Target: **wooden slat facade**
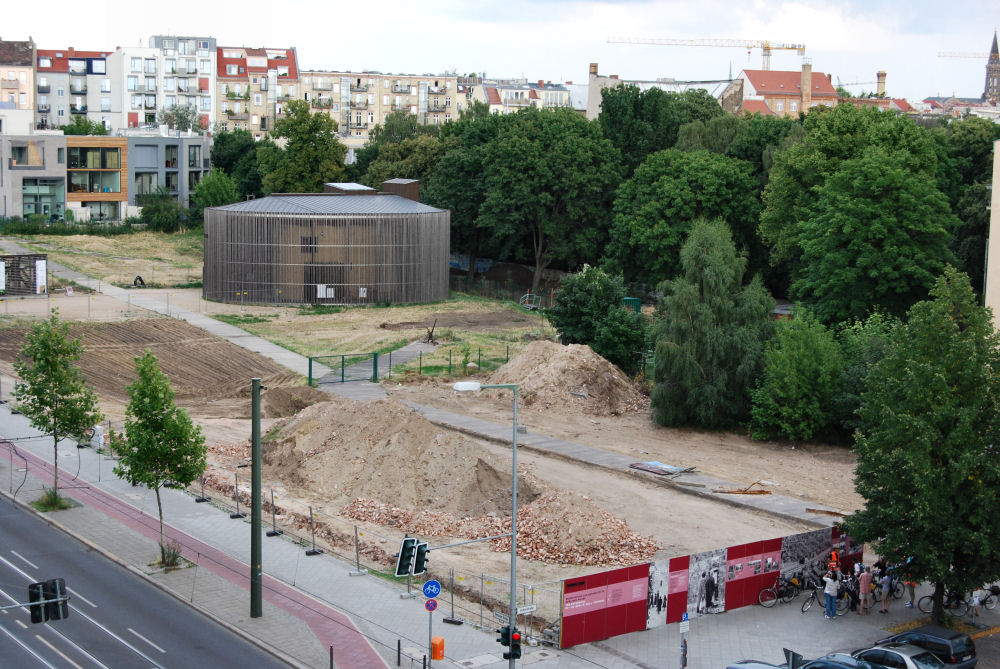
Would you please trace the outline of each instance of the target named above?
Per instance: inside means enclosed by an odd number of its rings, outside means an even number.
[[[417,303],[447,299],[449,291],[450,211],[413,214],[345,215],[339,216],[244,212],[219,209],[205,209],[205,255],[203,291],[205,298],[228,302],[303,304],[332,304]]]

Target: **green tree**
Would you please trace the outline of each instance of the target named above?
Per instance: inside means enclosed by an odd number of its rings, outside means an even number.
[[[203,220],[204,208],[221,206],[239,201],[240,197],[235,181],[223,171],[213,168],[196,186],[191,198],[191,206],[189,210],[192,218],[197,221]]]
[[[419,124],[417,116],[406,111],[399,110],[389,113],[381,124],[376,124],[369,133],[369,137],[364,146],[355,153],[355,162],[348,167],[349,178],[364,183],[371,183],[365,177],[372,163],[379,159],[385,147],[399,144],[407,140],[417,139],[421,137],[438,137],[440,126]]]
[[[386,180],[396,178],[415,179],[425,185],[439,162],[448,150],[456,145],[457,140],[446,142],[440,140],[436,137],[422,135],[416,138],[409,138],[393,144],[385,144],[381,148],[377,159],[370,164],[362,180],[364,184],[377,188]]]
[[[261,197],[263,193],[257,155],[258,149],[263,146],[270,146],[274,144],[268,139],[256,140],[249,131],[239,129],[232,131],[221,131],[214,135],[211,153],[211,160],[213,167],[222,170],[235,180],[241,200],[250,197]]]
[[[744,286],[746,259],[738,255],[728,227],[721,221],[697,220],[681,250],[682,275],[660,284],[661,298],[654,327],[656,360],[651,406],[654,420],[661,425],[732,429],[749,418],[750,394],[763,367],[764,347],[774,328],[770,315],[775,303],[757,275]]]
[[[856,437],[856,490],[865,500],[865,507],[845,520],[845,528],[853,538],[870,543],[878,555],[915,557],[908,569],[918,579],[934,583],[934,622],[942,622],[942,600],[946,587],[966,592],[1000,577],[1000,563],[996,558],[996,547],[1000,542],[1000,381],[1000,335],[995,331],[991,310],[979,306],[966,276],[949,267],[931,290],[931,299],[913,305],[897,334],[892,350],[872,369],[859,414],[868,427]]]
[[[914,168],[912,155],[907,152],[890,152],[878,145],[866,149],[860,158],[846,161],[815,190],[815,205],[810,216],[800,226],[801,263],[794,275],[791,290],[793,298],[807,303],[825,323],[831,323],[863,317],[874,309],[891,315],[902,316],[911,305],[926,296],[936,277],[953,258],[949,248],[951,233],[957,222],[949,210],[947,200],[937,189],[932,175]]]
[[[766,253],[755,232],[760,208],[757,182],[748,163],[705,151],[686,153],[675,150],[667,150],[651,155],[619,189],[614,200],[614,214],[609,243],[605,251],[605,261],[612,271],[623,273],[626,283],[640,282],[653,285],[675,276],[680,271],[679,253],[682,243],[697,218],[723,218],[730,225],[738,247],[750,253],[752,274],[766,266]]]
[[[855,431],[867,429],[857,414],[863,394],[867,389],[867,379],[870,371],[889,351],[895,338],[895,330],[900,324],[899,320],[875,311],[863,321],[857,320],[842,323],[836,333],[844,361],[843,372],[839,383],[840,391],[833,401],[832,409],[840,436],[852,442]]]
[[[324,183],[343,181],[346,175],[344,164],[346,149],[335,136],[336,124],[330,116],[323,112],[312,113],[308,102],[294,99],[285,106],[285,117],[278,119],[274,125],[274,136],[286,139],[284,148],[271,144],[258,147],[257,154],[264,192],[307,193],[322,191]]]
[[[503,131],[486,146],[483,158],[485,170],[485,198],[479,212],[478,224],[489,229],[489,233],[500,243],[527,249],[535,268],[531,291],[537,292],[543,271],[556,259],[572,267],[597,256],[607,237],[607,218],[614,192],[619,182],[619,154],[603,136],[598,126],[569,109],[537,109],[532,107],[505,117]]]
[[[107,135],[107,129],[103,123],[95,121],[91,121],[84,115],[74,115],[71,123],[61,126],[64,135]]]
[[[641,364],[640,353],[645,350],[648,325],[646,317],[622,306],[626,294],[622,277],[609,275],[601,269],[584,265],[581,272],[564,276],[552,307],[545,311],[548,320],[557,331],[563,344],[585,344],[630,375],[637,373]]]
[[[839,346],[832,332],[805,310],[799,309],[791,320],[778,321],[774,337],[769,340],[765,350],[763,371],[759,385],[752,393],[750,432],[753,439],[771,439],[775,438],[803,441],[826,436],[835,428],[836,416],[832,409],[834,400],[838,395],[844,364]]]
[[[175,104],[158,110],[156,117],[157,124],[165,125],[172,130],[178,130],[184,132],[191,130],[201,134],[202,130],[201,121],[199,114],[196,107],[184,104],[180,105]]]
[[[630,175],[650,154],[675,146],[680,126],[697,120],[704,121],[726,114],[713,97],[703,90],[690,90],[683,93],[665,92],[657,87],[643,91],[634,85],[622,86],[601,90],[602,99],[601,110],[598,121],[605,137],[621,152],[626,177]]]
[[[51,436],[53,441],[54,468],[53,495],[58,503],[58,442],[65,437],[80,437],[103,419],[96,395],[86,383],[86,378],[77,365],[83,353],[83,345],[79,339],[70,339],[69,326],[58,319],[57,310],[53,310],[49,319],[36,323],[27,335],[13,367],[20,380],[15,384],[14,395],[20,411],[29,419],[32,426]]]
[[[142,207],[140,214],[140,220],[151,230],[159,232],[174,233],[183,229],[187,216],[185,208],[179,203],[174,195],[165,186],[158,186],[155,192],[137,197],[137,201]]]
[[[730,114],[720,115],[706,121],[696,120],[681,126],[678,131],[678,138],[673,148],[687,152],[703,150],[718,154],[725,154],[732,143],[746,131],[747,118]]]
[[[186,411],[177,407],[174,402],[174,394],[168,378],[159,368],[157,358],[147,349],[144,355],[134,360],[138,379],[128,388],[130,399],[127,409],[123,436],[113,448],[120,459],[114,470],[116,475],[133,484],[141,484],[153,490],[156,496],[159,519],[161,560],[164,565],[168,564],[168,547],[164,540],[163,513],[160,490],[165,485],[187,487],[204,472],[206,465],[206,446],[200,427],[193,424]]]

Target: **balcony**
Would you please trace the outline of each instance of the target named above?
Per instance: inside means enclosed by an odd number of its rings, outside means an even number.
[[[331,108],[333,103],[331,99],[325,98],[314,98],[311,102],[313,107],[325,109]]]
[[[369,90],[369,86],[366,84],[351,84],[350,91],[355,92],[366,92]]]
[[[369,127],[369,123],[365,122],[359,123],[355,122],[351,122],[348,126],[352,129],[366,129]]]
[[[431,95],[443,95],[447,92],[446,89],[439,87],[429,87],[427,92]]]
[[[312,87],[314,91],[315,90],[326,90],[328,91],[332,90],[332,83],[324,83],[322,84],[318,83],[314,83]]]
[[[392,111],[406,111],[409,109],[410,105],[402,103],[397,104],[392,104],[391,107]]]
[[[3,89],[15,89],[19,88],[19,82],[16,80],[3,79],[0,85]]]
[[[249,90],[245,93],[241,93],[239,94],[233,91],[226,92],[227,99],[233,100],[237,99],[246,100],[250,100],[250,95]]]
[[[410,85],[392,85],[392,93],[401,93],[408,94],[410,91]]]
[[[367,109],[369,105],[367,101],[352,101],[349,106],[353,109]]]
[[[70,95],[83,95],[87,93],[88,89],[87,85],[83,84],[85,85],[73,86],[70,87]]]
[[[51,105],[47,104],[37,104],[37,112],[41,114],[47,114],[51,112]]]
[[[87,114],[87,105],[70,105],[70,114]]]
[[[239,113],[231,111],[226,111],[227,115],[230,120],[237,121],[245,121],[249,119],[249,113],[245,112],[241,112]]]
[[[143,109],[148,110],[154,110],[158,107],[157,106],[155,101],[144,101],[143,108]]]
[[[48,84],[38,84],[37,88],[37,92],[41,94],[45,94],[50,93],[52,87]]]

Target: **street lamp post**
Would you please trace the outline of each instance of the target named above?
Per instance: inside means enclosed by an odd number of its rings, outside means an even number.
[[[513,391],[513,420],[512,443],[512,507],[511,530],[510,568],[509,624],[512,631],[516,623],[516,583],[517,499],[517,440],[518,384],[484,384],[474,381],[463,381],[454,383],[453,389],[460,392],[474,392],[483,389],[509,389]],[[515,669],[517,660],[513,657],[509,657],[509,669]]]

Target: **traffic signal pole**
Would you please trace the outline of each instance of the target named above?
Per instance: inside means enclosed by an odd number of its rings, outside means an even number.
[[[262,504],[261,497],[262,476],[261,433],[261,378],[252,378],[252,489],[251,512],[251,618],[262,617]]]

